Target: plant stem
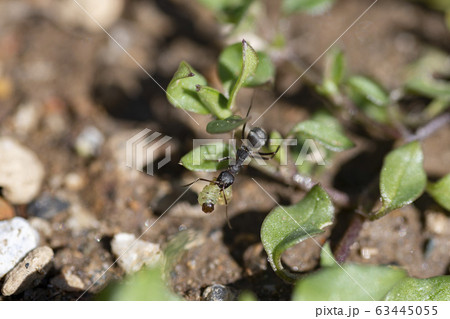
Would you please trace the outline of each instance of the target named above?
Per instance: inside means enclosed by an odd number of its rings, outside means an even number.
[[[363,224],[366,219],[364,216],[356,212],[355,212],[351,220],[349,225],[342,238],[339,242],[336,249],[335,248],[334,254],[336,261],[341,264],[345,261],[349,254],[351,246],[352,246],[358,237],[361,230]]]

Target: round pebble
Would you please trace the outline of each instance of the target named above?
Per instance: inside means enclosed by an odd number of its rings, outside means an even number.
[[[204,300],[211,301],[230,301],[235,299],[235,295],[231,290],[231,289],[223,285],[218,284],[214,284],[214,285],[208,287],[204,290],[203,295]]]
[[[24,260],[18,264],[6,275],[2,289],[2,293],[4,296],[8,296],[19,293],[27,289],[38,285],[45,276],[51,267],[51,262],[54,255],[53,251],[50,247],[44,246],[35,249],[28,253]]]
[[[4,221],[0,221],[0,279],[13,268],[28,252],[37,247],[40,239],[36,230],[34,230],[26,220],[20,217],[16,217],[12,219]]]
[[[104,142],[104,136],[96,127],[92,126],[87,126],[89,127],[84,128],[78,136],[75,142],[75,148],[78,154],[82,157],[87,158],[97,156],[100,152],[100,150]]]
[[[3,188],[2,192],[4,197],[12,204],[25,204],[31,201],[39,193],[44,175],[44,170],[42,164],[34,153],[27,148],[21,145],[13,139],[6,137],[0,137],[0,186]]]
[[[141,240],[136,240],[135,235],[126,233],[120,233],[115,235],[111,243],[112,252],[119,258],[118,263],[122,269],[124,269],[126,273],[132,273],[138,271],[143,265],[152,266],[158,263],[161,258],[161,252],[159,244],[148,242]]]
[[[28,205],[27,212],[29,215],[46,219],[50,219],[55,216],[59,213],[64,211],[68,209],[69,203],[56,197],[52,196],[48,194],[44,194],[38,198],[34,201]]]

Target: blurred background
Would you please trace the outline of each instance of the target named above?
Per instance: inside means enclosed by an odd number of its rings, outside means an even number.
[[[406,68],[432,48],[448,57],[450,50],[450,11],[447,0],[379,0],[347,33],[339,37],[374,1],[366,0],[306,1],[108,0],[0,0],[0,220],[8,221],[21,216],[26,222],[16,227],[31,227],[40,234],[32,245],[49,246],[54,254],[53,265],[38,285],[24,284],[22,291],[11,296],[0,296],[0,300],[75,300],[85,289],[91,288],[82,299],[91,299],[111,281],[133,271],[123,264],[115,265],[101,277],[118,255],[114,247],[121,232],[138,236],[156,221],[155,225],[140,238],[143,242],[137,253],[151,258],[167,240],[182,230],[193,230],[193,244],[173,269],[168,280],[172,289],[187,300],[205,299],[204,290],[213,284],[231,285],[235,290],[252,290],[262,299],[287,300],[293,289],[276,277],[268,264],[258,235],[262,220],[274,204],[251,180],[252,170],[241,174],[234,187],[233,202],[229,209],[233,229],[227,229],[223,207],[211,215],[204,215],[196,202],[195,186],[161,218],[157,220],[183,191],[182,186],[196,177],[178,164],[179,158],[192,149],[192,138],[210,138],[204,129],[211,117],[191,113],[199,126],[182,111],[169,105],[164,91],[182,59],[187,61],[214,85],[218,85],[217,58],[223,48],[244,38],[256,49],[268,52],[276,68],[275,80],[268,86],[255,90],[252,115],[255,119],[283,92],[338,38],[336,46],[344,50],[349,71],[370,76],[391,92],[404,82]],[[368,263],[394,263],[405,267],[411,276],[424,277],[449,274],[449,216],[439,212],[428,212],[425,203],[422,210],[411,207],[381,219],[360,235],[362,239],[352,250],[350,260]],[[283,133],[323,105],[307,84],[321,80],[325,61],[321,58],[274,106],[257,124],[269,130],[276,129]],[[340,159],[321,180],[349,193],[356,191],[379,170],[380,162],[391,143],[356,139],[358,146]],[[124,163],[126,141],[145,127],[171,137],[172,161],[152,176],[127,168]],[[449,173],[450,153],[450,129],[448,125],[424,142],[425,170],[436,179]],[[317,267],[320,250],[313,242],[306,241],[292,249],[284,261],[298,271],[307,272]],[[297,191],[266,178],[261,183],[285,205],[300,197]],[[237,105],[243,114],[247,108],[254,90],[245,89],[239,96]],[[437,248],[430,253],[426,249],[431,242]],[[368,255],[364,247],[376,247]],[[415,108],[425,104],[418,98]],[[154,243],[155,251],[144,243]]]

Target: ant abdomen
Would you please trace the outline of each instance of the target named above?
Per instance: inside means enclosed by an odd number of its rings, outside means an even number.
[[[199,194],[198,198],[198,202],[202,207],[202,211],[206,213],[212,213],[214,210],[216,204],[223,205],[227,203],[225,203],[224,192],[227,199],[231,199],[232,194],[231,187],[229,187],[223,191],[217,184],[213,183],[206,185],[203,189]]]

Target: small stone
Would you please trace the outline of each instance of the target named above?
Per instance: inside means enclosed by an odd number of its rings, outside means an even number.
[[[13,218],[15,215],[14,209],[11,206],[11,205],[2,198],[0,196],[0,221],[3,220],[5,220]]]
[[[25,204],[31,201],[39,192],[44,176],[44,170],[42,164],[34,153],[27,148],[21,145],[13,139],[5,137],[0,137],[0,185],[3,189],[2,192],[5,198],[12,204]]]
[[[51,262],[54,255],[53,251],[50,247],[44,246],[43,247],[39,247],[28,253],[24,260],[15,266],[6,276],[2,290],[2,294],[5,296],[9,296],[14,294],[18,294],[26,289],[31,288],[38,285],[45,276],[51,267]]]
[[[444,236],[450,234],[450,220],[445,214],[437,212],[427,212],[426,217],[426,229],[432,233],[432,234]]]
[[[202,295],[203,299],[209,301],[231,301],[236,299],[236,294],[229,288],[223,285],[218,284],[214,284],[214,285],[207,287],[204,291]]]
[[[111,243],[111,249],[115,256],[119,258],[118,263],[122,269],[124,269],[126,273],[133,273],[139,270],[143,265],[152,266],[158,263],[161,258],[161,252],[159,244],[148,242],[141,240],[136,240],[135,235],[126,233],[120,233],[115,235]]]
[[[16,133],[22,135],[26,135],[34,129],[36,128],[39,123],[39,121],[41,110],[40,106],[35,104],[31,102],[27,102],[18,106],[18,110],[14,116],[13,121]]]
[[[82,189],[85,185],[85,181],[83,178],[83,177],[76,173],[70,173],[66,175],[64,179],[64,184],[67,189],[73,191],[78,191]]]
[[[87,288],[82,280],[75,272],[74,267],[70,266],[64,266],[62,270],[62,274],[53,278],[50,282],[53,285],[58,288],[68,292],[75,292],[84,290]]]
[[[76,4],[71,0],[63,0],[52,4],[53,10],[54,10],[53,15],[61,26],[76,28],[82,28],[90,32],[101,33],[103,28],[109,29],[120,16],[124,8],[125,2],[124,0],[98,0],[94,1],[88,0],[78,0]],[[83,9],[90,14],[88,15],[83,13]]]
[[[84,128],[81,132],[76,139],[75,144],[75,149],[80,156],[86,158],[94,157],[98,155],[102,146],[104,142],[104,136],[96,127],[92,126],[87,126],[89,127]]]
[[[6,221],[0,221],[0,279],[13,268],[28,252],[37,247],[40,239],[36,230],[34,230],[26,220],[20,217],[16,217]]]
[[[34,201],[28,206],[27,213],[31,216],[39,217],[45,219],[51,219],[59,213],[64,211],[68,209],[69,205],[67,201],[62,200],[49,194],[44,194],[38,198]]]

